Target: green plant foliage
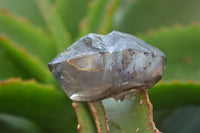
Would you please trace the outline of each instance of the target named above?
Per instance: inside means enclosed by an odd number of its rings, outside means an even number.
[[[80,133],[95,133],[96,131],[95,125],[91,117],[91,115],[86,104],[87,103],[74,101],[74,103],[72,104],[74,108],[75,109],[79,124],[78,124],[77,128]]]
[[[65,24],[66,27],[71,34],[73,38],[73,39],[77,39],[76,38],[80,31],[79,30],[79,26],[80,22],[86,14],[88,9],[90,5],[91,0],[61,0],[57,0],[56,3],[57,10],[60,16]]]
[[[56,44],[55,43],[56,49],[57,51],[55,52],[59,53],[63,51],[63,49],[66,49],[71,43],[71,37],[67,30],[66,29],[63,22],[62,21],[60,17],[56,11],[55,5],[54,7],[51,1],[47,0],[36,0],[38,6],[44,18],[48,28]]]
[[[104,100],[103,102],[108,119],[110,127],[110,133],[129,133],[136,132],[149,133],[153,133],[157,130],[153,124],[153,120],[151,112],[151,104],[148,100],[148,95],[146,91],[142,90],[141,91],[135,92],[135,94],[127,99],[118,102],[113,99]],[[128,124],[127,122],[128,120]]]
[[[163,77],[164,80],[171,80],[176,79],[185,81],[192,80],[198,82],[199,82],[200,78],[200,70],[199,65],[200,67],[199,56],[199,49],[200,37],[199,39],[200,33],[200,27],[198,26],[176,26],[176,27],[164,29],[163,30],[153,31],[148,34],[140,35],[138,36],[140,37],[149,43],[157,47],[163,51],[166,55],[167,59],[167,65],[166,70]]]
[[[76,124],[74,121],[75,117],[73,111],[67,106],[71,105],[71,102],[67,101],[67,100],[66,96],[62,93],[57,91],[50,86],[40,85],[33,81],[25,82],[20,80],[12,79],[10,80],[5,82],[1,82],[0,85],[0,111],[1,113],[12,114],[12,115],[20,117],[25,118],[35,123],[36,123],[40,130],[46,133],[55,133],[57,132],[62,133],[70,131],[73,131],[73,127],[69,128],[71,125]]]
[[[31,77],[28,75],[27,74],[25,71],[20,70],[20,68],[15,62],[13,59],[9,57],[9,55],[8,51],[6,51],[2,46],[0,42],[0,61],[4,63],[1,63],[0,68],[0,79],[3,80],[8,78],[9,77],[20,77],[24,79],[29,78]]]
[[[18,72],[14,71],[13,72],[16,74],[21,71],[22,74],[26,74],[25,78],[26,77],[30,78],[29,74],[30,75],[39,81],[46,82],[47,82],[50,76],[48,72],[46,70],[47,68],[43,66],[43,63],[33,57],[23,49],[19,47],[18,47],[7,39],[6,37],[1,37],[0,35],[0,47],[1,47],[3,52],[4,52],[4,60],[6,60],[6,64],[4,66],[4,63],[0,66],[4,68],[9,67],[16,67],[14,70],[17,68],[18,68]],[[3,74],[1,78],[4,79],[10,74],[12,74],[12,70],[11,72],[7,72],[9,73],[3,72],[1,73],[7,73],[4,76],[4,74]],[[13,64],[9,64],[9,60],[13,60],[12,61]],[[21,76],[19,75],[14,75],[17,76]],[[8,57],[5,56],[6,54]],[[7,59],[8,58],[8,61]]]
[[[95,121],[98,133],[99,132],[109,132],[109,124],[107,119],[107,115],[105,111],[104,106],[102,102],[103,101],[98,101],[94,102],[89,102],[90,110],[93,116],[93,118]]]
[[[35,56],[41,59],[45,64],[49,62],[55,55],[55,53],[53,45],[51,40],[49,36],[44,34],[40,29],[38,29],[24,20],[14,16],[7,12],[3,10],[0,10],[0,34],[2,34],[6,35],[19,45],[26,49],[29,52]]]
[[[91,5],[89,13],[88,12],[87,17],[81,25],[82,31],[82,35],[89,33],[89,32],[98,33],[104,34],[110,31],[112,27],[111,26],[113,22],[112,20],[114,15],[114,13],[119,3],[119,0],[96,0],[95,2],[94,0],[92,4],[91,2]]]
[[[194,117],[198,118],[200,101],[199,95],[200,93],[200,84],[194,83],[193,82],[183,83],[177,81],[173,83],[163,83],[159,84],[152,88],[149,92],[149,96],[151,101],[154,106],[154,116],[155,122],[159,129],[160,129],[164,132],[176,132],[178,133],[190,131],[199,132],[199,127],[195,124],[200,122],[199,119],[193,119]],[[185,121],[185,123],[182,122],[187,120],[187,125]],[[177,118],[181,118],[182,119],[177,119]],[[185,124],[185,126],[181,125]],[[184,127],[184,129],[182,128],[180,127]],[[188,117],[191,116],[191,118]],[[159,95],[162,94],[164,95]]]
[[[0,106],[0,133],[33,133],[72,133],[76,132],[85,133],[93,133],[102,131],[102,133],[133,133],[131,132],[153,133],[157,132],[156,127],[161,131],[167,133],[186,133],[190,132],[194,133],[199,132],[200,115],[200,100],[199,96],[200,92],[200,87],[199,83],[200,77],[199,59],[200,39],[200,30],[199,1],[195,0],[188,1],[168,0],[85,0],[82,1],[74,0],[0,0]],[[149,90],[149,96],[154,108],[154,118],[156,126],[154,125],[152,115],[152,108],[146,92],[140,91],[120,103],[110,99],[92,103],[79,102],[73,101],[74,111],[71,104],[73,102],[67,98],[65,94],[61,91],[47,68],[47,63],[57,55],[68,47],[78,38],[91,32],[105,34],[113,30],[117,30],[133,34],[143,39],[150,44],[159,48],[166,54],[167,60],[166,70],[163,77],[164,81]],[[21,79],[9,79],[12,77],[18,77]],[[28,81],[33,78],[35,81]]]
[[[184,106],[186,107],[181,107],[174,110],[171,114],[160,127],[160,128],[163,132],[170,133],[176,132],[177,133],[187,133],[191,132],[196,133],[200,132],[199,126],[200,120],[200,116],[199,111],[200,113],[200,107],[198,106]]]
[[[121,10],[119,11],[120,13],[120,19],[118,19],[119,16],[116,16],[115,27],[117,30],[121,30],[121,31],[134,34],[140,32],[144,32],[150,29],[158,28],[162,26],[170,26],[176,23],[181,24],[187,25],[194,21],[200,22],[200,18],[199,14],[200,10],[199,6],[200,2],[199,0],[189,0],[191,1],[185,0],[180,1],[178,0],[131,0],[126,3],[126,6],[123,5]]]
[[[35,2],[35,0],[19,0],[15,1],[11,0],[0,0],[0,7],[10,11],[13,13],[19,15],[17,16],[22,16],[26,18],[33,23],[33,24],[38,26],[44,29],[47,29],[46,26],[45,22]]]
[[[9,115],[7,114],[0,114],[0,123],[1,123],[0,125],[1,133],[14,133],[12,132],[19,133],[41,133],[40,129],[39,128],[35,123],[23,118]]]

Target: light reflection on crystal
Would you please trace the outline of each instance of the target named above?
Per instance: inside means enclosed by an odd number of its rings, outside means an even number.
[[[119,32],[114,31],[104,36],[91,33],[85,36],[80,39],[50,62],[49,65],[50,70],[58,82],[67,94],[72,100],[83,101],[94,101],[104,99],[102,98],[112,97],[122,92],[128,91],[132,89],[140,89],[138,88],[148,89],[152,87],[160,79],[165,67],[165,56],[162,52],[136,37],[131,35]]]

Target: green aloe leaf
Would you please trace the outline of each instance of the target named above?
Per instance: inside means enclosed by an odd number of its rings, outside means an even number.
[[[119,0],[97,0],[91,5],[87,18],[81,22],[81,31],[78,31],[78,22],[85,13],[86,9],[77,7],[73,9],[73,5],[78,1],[58,0],[55,5],[49,0],[37,0],[37,8],[32,1],[18,0],[23,2],[27,6],[23,9],[17,9],[21,6],[11,4],[10,0],[3,2],[0,0],[0,6],[10,10],[21,16],[25,16],[35,24],[40,27],[47,27],[52,36],[46,35],[43,31],[28,23],[4,11],[0,11],[0,34],[6,34],[12,41],[6,39],[0,35],[0,61],[4,63],[0,67],[0,79],[19,76],[25,79],[32,78],[44,82],[49,81],[49,73],[43,63],[47,64],[48,61],[54,57],[56,52],[60,52],[67,48],[71,43],[71,37],[75,38],[78,32],[83,33],[93,32],[105,34],[111,30],[113,25],[113,16],[119,2]],[[200,21],[199,12],[199,1],[193,0],[189,2],[185,0],[180,3],[178,0],[172,1],[163,0],[159,1],[136,0],[132,1],[123,1],[116,15],[115,23],[115,29],[130,33],[136,33],[145,31],[151,28],[164,27],[160,30],[152,31],[151,29],[148,33],[137,35],[141,38],[162,50],[167,55],[167,67],[163,79],[169,81],[176,79],[183,81],[193,80],[199,82],[200,74],[198,55],[199,46],[200,26],[177,27],[166,28],[162,25],[169,26],[177,22],[184,25],[191,23],[191,21]],[[6,82],[0,82],[0,111],[3,117],[0,114],[0,121],[11,127],[29,132],[28,128],[32,131],[39,132],[54,133],[75,132],[76,119],[71,109],[71,104],[64,94],[55,90],[51,86],[46,86],[33,82],[26,82],[18,80],[11,80]],[[84,133],[93,133],[99,131],[98,124],[96,130],[94,123],[99,118],[102,131],[108,132],[107,122],[109,126],[110,133],[127,132],[125,133],[140,132],[155,132],[157,131],[152,120],[152,108],[147,93],[142,91],[136,93],[131,97],[119,103],[113,100],[109,99],[103,101],[104,108],[98,103],[88,104],[96,109],[90,111],[100,117],[92,117],[86,104],[82,102],[74,102],[73,105],[77,114],[79,123],[78,128],[79,132]],[[155,122],[159,129],[164,132],[174,132],[178,133],[199,132],[199,104],[200,100],[198,96],[200,88],[199,84],[191,83],[172,83],[170,82],[157,85],[150,90],[150,98],[154,106],[154,116]],[[85,7],[89,0],[77,3]],[[73,13],[72,20],[70,18],[70,11],[76,11],[77,13]],[[25,122],[21,125],[14,125],[19,122]],[[27,124],[27,128],[21,126]],[[41,13],[37,12],[39,7]],[[37,60],[38,56],[42,61]],[[19,121],[15,123],[17,117]],[[78,12],[77,18],[74,17]],[[0,127],[0,133],[3,128]]]
[[[31,133],[42,133],[39,128],[35,123],[23,118],[14,116],[12,115],[4,114],[0,114],[0,132],[3,133],[28,133],[26,132]]]
[[[180,107],[173,111],[171,114],[160,127],[160,130],[167,133],[190,133],[188,132],[199,133],[200,131],[199,127],[200,119],[200,106],[198,106],[192,105],[194,106],[189,105],[189,106]]]
[[[103,101],[98,101],[94,102],[89,102],[89,106],[94,119],[96,124],[97,130],[98,133],[108,133],[109,131],[109,124],[107,118],[106,112],[105,111],[104,106],[102,102]]]
[[[112,25],[113,21],[114,13],[116,11],[117,7],[119,4],[119,0],[95,0],[91,5],[90,9],[87,15],[87,19],[84,19],[82,23],[81,22],[81,27],[82,33],[83,35],[89,33],[89,32],[96,33],[106,34],[107,33],[112,29]]]
[[[25,17],[26,18],[30,21],[35,25],[40,27],[44,29],[46,29],[46,25],[44,20],[36,5],[35,0],[14,0],[16,1],[10,0],[0,0],[0,7],[10,11],[11,12],[19,16]]]
[[[166,54],[167,60],[167,65],[166,70],[163,77],[164,80],[171,81],[167,83],[160,84],[150,89],[150,98],[154,107],[154,116],[155,122],[159,129],[164,132],[175,132],[180,133],[185,132],[199,132],[199,129],[196,123],[199,123],[198,119],[198,113],[200,102],[199,96],[200,92],[200,88],[198,84],[188,83],[185,81],[192,80],[198,82],[200,78],[199,59],[199,53],[198,49],[200,41],[199,37],[200,33],[200,28],[198,25],[184,26],[177,25],[177,26],[170,28],[163,28],[159,30],[152,31],[146,34],[140,34],[139,36],[149,43],[159,48]],[[171,82],[173,79],[177,79],[183,82],[183,83],[178,82],[172,83]]]
[[[152,106],[149,100],[147,91],[145,90],[139,90],[132,95],[128,98],[122,101],[117,102],[113,99],[104,100],[103,103],[107,116],[110,128],[110,133],[131,133],[135,132],[148,133],[159,133],[159,132],[156,128],[153,121]]]
[[[195,25],[191,26],[178,26],[170,28],[165,28],[167,29],[161,30],[153,31],[148,34],[142,34],[138,36],[150,44],[157,47],[163,51],[166,55],[167,59],[167,64],[166,69],[164,73],[163,79],[166,80],[172,80],[176,79],[184,81],[193,80],[199,82],[200,78],[200,67],[199,69],[200,64],[199,60],[200,38],[199,39],[200,33],[200,27]]]
[[[170,26],[174,24],[175,23],[179,23],[183,25],[187,25],[194,21],[200,22],[200,16],[199,14],[200,10],[199,6],[200,2],[199,0],[189,0],[191,1],[185,0],[180,1],[178,0],[134,0],[130,1],[127,1],[127,3],[123,4],[116,15],[115,24],[115,29],[125,32],[134,34],[135,33],[142,32],[146,31],[150,29],[155,29],[164,26]]]
[[[53,46],[52,39],[43,32],[42,30],[35,27],[26,21],[15,16],[1,9],[0,12],[0,34],[4,34],[6,35],[13,41],[22,47],[35,56],[41,59],[45,64],[49,62],[55,55],[55,51]]]
[[[55,5],[53,5],[51,1],[47,0],[36,0],[38,6],[41,12],[49,30],[56,44],[56,52],[59,53],[61,52],[69,46],[71,45],[71,35],[66,28],[63,22],[56,9]]]
[[[77,128],[79,133],[95,133],[96,131],[95,125],[91,117],[88,107],[87,107],[86,103],[82,102],[74,101],[72,105],[73,105],[75,111],[78,119],[78,124]]]
[[[3,113],[10,114],[17,117],[24,118],[33,122],[34,122],[43,133],[60,133],[73,132],[76,130],[73,125],[76,124],[76,119],[71,107],[71,103],[66,97],[63,93],[57,91],[50,86],[42,85],[37,83],[33,81],[22,81],[18,79],[10,79],[10,80],[2,82],[0,82],[0,112]]]
[[[155,86],[151,89],[149,91],[149,95],[154,108],[154,116],[155,122],[158,128],[162,131],[167,133],[176,132],[176,133],[199,132],[199,125],[200,121],[199,117],[200,103],[200,96],[199,98],[200,90],[200,84],[199,84],[191,82],[182,83],[177,81],[173,83],[161,83]]]
[[[6,79],[10,77],[8,76],[20,76],[28,78],[34,78],[38,80],[39,81],[46,82],[49,80],[50,74],[47,69],[48,68],[44,66],[42,62],[27,52],[25,49],[21,48],[14,43],[10,41],[7,37],[3,36],[0,36],[0,45],[2,53],[1,59],[3,59],[0,61],[5,61],[5,63],[2,63],[1,68],[1,72],[0,79]],[[8,70],[8,68],[9,68],[12,70]],[[9,71],[4,71],[7,70]],[[9,67],[7,68],[5,67]]]
[[[77,39],[76,38],[79,33],[79,24],[82,18],[85,16],[88,9],[89,5],[91,1],[92,0],[59,0],[55,2],[57,3],[56,4],[57,10],[64,23],[68,30],[71,34],[73,38],[73,39]]]
[[[9,54],[7,50],[2,47],[1,42],[0,44],[0,62],[2,62],[0,66],[0,80],[2,80],[12,77],[20,77],[24,79],[29,78],[31,78],[31,76],[29,75],[18,66],[13,59],[9,57]]]

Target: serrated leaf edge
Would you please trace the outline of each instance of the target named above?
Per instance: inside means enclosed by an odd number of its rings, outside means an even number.
[[[147,90],[145,90],[141,89],[140,91],[144,94],[146,103],[147,107],[148,105],[149,113],[148,115],[149,119],[149,123],[147,124],[150,124],[154,133],[161,133],[156,127],[154,122],[153,119],[153,107],[150,101],[149,96]]]
[[[1,7],[0,8],[0,13],[1,13],[10,19],[13,19],[18,22],[23,24],[23,25],[27,27],[36,33],[42,36],[46,36],[47,38],[47,36],[44,30],[40,27],[34,25],[25,17],[20,17],[12,13],[6,9],[5,9]]]
[[[4,35],[0,34],[0,40],[4,42],[5,43],[7,44],[3,46],[13,57],[12,53],[13,54],[17,54],[22,56],[19,58],[23,57],[24,58],[20,60],[26,60],[28,63],[33,64],[31,66],[37,67],[35,68],[41,72],[37,72],[43,75],[41,76],[42,75],[37,75],[36,73],[36,75],[32,73],[36,79],[40,80],[38,81],[47,82],[49,80],[50,74],[43,65],[43,64],[40,60],[29,53],[24,49],[11,41],[10,40],[6,35]],[[31,68],[27,68],[27,72],[32,72]],[[14,51],[18,53],[14,53],[11,51],[16,50]],[[9,47],[11,48],[8,48]],[[29,69],[31,70],[28,70]]]
[[[1,81],[0,79],[0,86],[4,86],[16,83],[19,83],[25,85],[32,84],[40,86],[45,89],[49,89],[54,90],[53,86],[50,84],[46,84],[38,83],[36,80],[32,79],[28,80],[24,80],[20,78],[13,78],[14,77]]]
[[[177,22],[173,22],[175,23],[171,26],[160,26],[160,28],[154,29],[150,28],[143,33],[136,33],[136,36],[140,36],[138,37],[145,36],[153,36],[154,34],[158,34],[162,32],[169,32],[167,31],[182,29],[191,28],[193,27],[200,28],[200,24],[196,21],[192,21],[189,25],[181,25],[181,24]]]
[[[88,103],[91,111],[93,115],[93,118],[95,121],[98,133],[109,133],[109,126],[107,116],[103,105],[101,101],[96,101],[98,102],[90,102]],[[103,113],[103,117],[104,118],[100,118],[102,115],[102,114],[99,113]]]

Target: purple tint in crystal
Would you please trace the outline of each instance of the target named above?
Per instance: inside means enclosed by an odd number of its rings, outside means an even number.
[[[81,38],[54,59],[48,64],[50,70],[58,82],[67,94],[72,100],[81,101],[94,101],[101,100],[105,98],[112,97],[122,92],[131,91],[129,90],[142,88],[143,89],[149,89],[156,83],[160,80],[165,67],[165,55],[158,49],[148,44],[142,40],[134,36],[124,33],[114,31],[104,36],[91,33]]]

